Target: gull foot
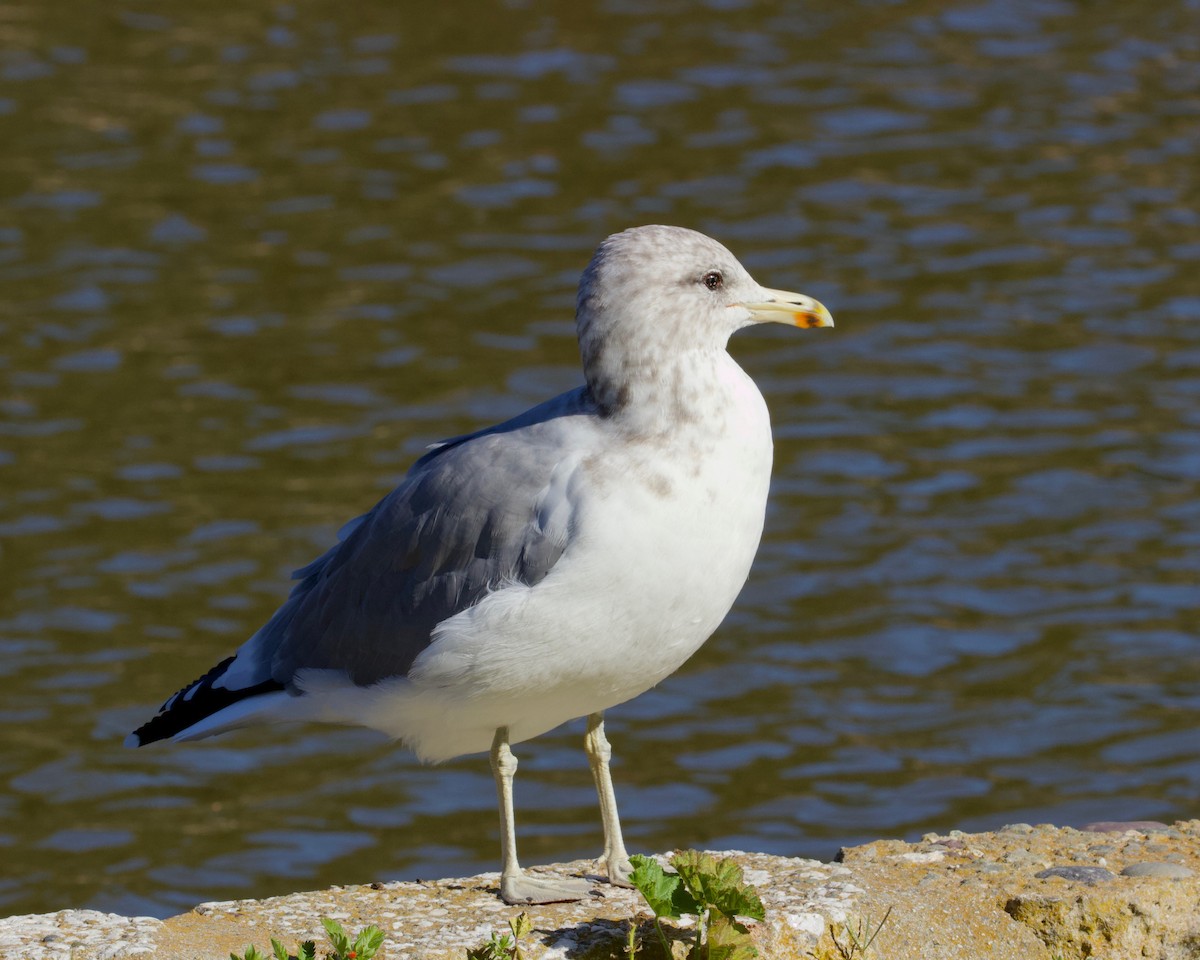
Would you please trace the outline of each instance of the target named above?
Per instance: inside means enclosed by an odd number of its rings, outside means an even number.
[[[510,905],[539,904],[575,901],[588,898],[592,887],[587,881],[570,878],[532,876],[523,872],[517,875],[501,878],[501,898]]]
[[[632,889],[633,885],[629,879],[633,866],[627,857],[623,856],[617,859],[605,859],[608,882],[615,886]]]

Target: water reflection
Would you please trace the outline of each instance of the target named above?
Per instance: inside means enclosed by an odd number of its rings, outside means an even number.
[[[577,274],[599,237],[635,222],[693,225],[728,242],[764,283],[810,291],[835,309],[840,327],[819,341],[759,330],[733,345],[771,403],[778,441],[775,490],[758,566],[727,626],[677,677],[610,716],[631,849],[703,844],[825,856],[855,839],[999,823],[1192,816],[1200,779],[1198,642],[1200,353],[1195,153],[1200,97],[1196,4],[863,2],[773,9],[714,4],[698,16],[666,5],[499,7],[471,19],[449,7],[400,23],[383,3],[316,13],[285,5],[149,11],[18,3],[0,23],[0,170],[7,185],[0,227],[0,529],[1,907],[12,913],[79,905],[164,915],[201,901],[379,878],[448,875],[495,865],[492,783],[479,758],[427,769],[361,730],[260,730],[189,747],[125,753],[118,742],[151,704],[238,643],[276,607],[290,571],[320,551],[343,521],[375,500],[428,442],[516,412],[578,380],[570,313]],[[595,854],[599,827],[575,728],[545,736],[521,754],[522,853],[529,862]]]

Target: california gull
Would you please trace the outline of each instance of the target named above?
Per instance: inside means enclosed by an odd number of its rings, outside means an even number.
[[[762,532],[772,459],[772,438],[766,405],[756,386],[725,350],[732,332],[762,321],[809,327],[833,326],[826,307],[806,296],[761,287],[722,245],[695,231],[654,224],[612,235],[601,244],[581,277],[575,312],[585,383],[504,423],[435,445],[371,511],[343,527],[336,545],[294,575],[299,581],[275,615],[231,656],[166,701],[156,716],[127,738],[130,747],[164,739],[193,740],[254,722],[313,720],[365,725],[402,741],[426,762],[489,750],[499,798],[502,854],[501,895],[509,903],[553,902],[587,895],[586,881],[526,874],[517,860],[512,793],[517,761],[509,746],[586,715],[585,748],[598,793],[604,836],[603,862],[610,882],[626,884],[630,869],[613,792],[602,713],[657,684],[683,664],[720,625],[747,578]]]

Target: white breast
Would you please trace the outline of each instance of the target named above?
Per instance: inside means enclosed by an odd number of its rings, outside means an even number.
[[[556,480],[573,508],[570,543],[549,575],[535,586],[509,585],[438,627],[435,642],[417,659],[407,679],[386,682],[371,692],[368,724],[403,739],[427,760],[486,750],[497,726],[508,726],[513,742],[533,737],[569,719],[608,708],[637,695],[675,671],[715,631],[743,586],[761,537],[772,457],[769,417],[757,387],[725,353],[703,402],[711,405],[664,438],[631,444],[621,436],[619,458],[601,446]]]

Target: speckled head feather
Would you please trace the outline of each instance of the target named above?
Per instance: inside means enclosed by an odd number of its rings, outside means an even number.
[[[640,397],[643,403],[662,396],[664,391],[654,388],[670,379],[669,371],[692,356],[724,349],[731,334],[751,321],[749,312],[739,307],[740,302],[764,299],[765,293],[724,245],[698,232],[674,226],[648,225],[613,234],[601,243],[581,277],[577,300],[576,322],[585,377],[594,401],[606,414],[618,411]],[[714,290],[704,282],[712,274],[720,275],[720,283]]]

